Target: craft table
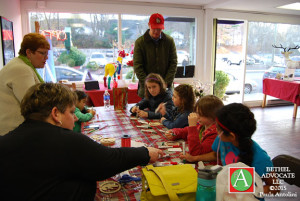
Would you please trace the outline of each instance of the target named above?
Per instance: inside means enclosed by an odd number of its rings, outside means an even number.
[[[102,106],[104,105],[103,100],[103,95],[106,89],[110,94],[110,102],[112,106],[113,104],[113,93],[112,89],[107,89],[103,84],[99,84],[100,88],[100,90],[85,90],[85,93],[87,93],[94,107]],[[128,103],[137,103],[142,99],[138,96],[137,91],[138,87],[138,83],[133,83],[128,85]]]
[[[275,79],[265,78],[263,81],[263,92],[264,96],[263,98],[262,107],[266,107],[266,99],[267,95],[268,95],[287,101],[294,103],[293,119],[294,118],[296,118],[297,114],[297,108],[300,104],[300,82],[298,81],[286,81]]]
[[[158,147],[162,142],[166,142],[168,141],[164,134],[168,129],[162,125],[151,126],[155,133],[151,132],[143,131],[144,128],[139,128],[139,126],[146,124],[142,122],[154,122],[158,123],[160,120],[150,120],[137,118],[131,115],[129,111],[130,107],[134,104],[128,105],[127,110],[114,110],[112,106],[107,110],[102,107],[96,107],[96,114],[94,118],[89,122],[85,122],[82,126],[82,130],[83,134],[87,135],[92,139],[100,143],[100,139],[106,137],[112,137],[116,139],[116,143],[111,147],[121,147],[121,139],[122,135],[130,135],[132,142],[142,143],[147,146]],[[122,186],[121,190],[115,193],[109,194],[101,193],[98,187],[96,193],[95,200],[123,200],[138,201],[142,190],[141,181],[132,181]],[[168,149],[162,149],[165,153],[169,154],[169,157],[164,157],[158,160],[164,162],[175,162],[180,163],[182,162],[179,157],[180,152],[168,152]],[[139,166],[128,171],[130,176],[134,176],[141,177],[141,167]],[[99,125],[99,129],[93,131],[85,129],[85,126],[92,124],[95,125],[95,124]],[[113,180],[117,180],[121,177],[118,173],[117,175],[107,180],[97,182],[97,187],[107,181]],[[186,148],[188,151],[188,146]]]

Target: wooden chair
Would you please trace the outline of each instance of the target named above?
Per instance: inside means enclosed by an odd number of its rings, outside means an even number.
[[[290,172],[288,173],[293,173],[296,175],[295,178],[283,178],[283,180],[287,183],[291,185],[295,185],[299,187],[300,187],[300,181],[298,177],[297,179],[297,175],[300,175],[300,159],[287,155],[279,155],[272,159],[272,160],[274,167],[288,167]]]

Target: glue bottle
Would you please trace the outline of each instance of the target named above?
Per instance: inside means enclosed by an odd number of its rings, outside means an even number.
[[[110,95],[108,91],[106,89],[105,92],[103,96],[104,106],[105,109],[109,109],[110,103]]]

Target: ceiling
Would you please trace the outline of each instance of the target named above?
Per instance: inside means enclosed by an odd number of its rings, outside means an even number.
[[[300,0],[35,0],[38,1],[49,1],[72,2],[101,2],[106,3],[125,4],[123,3],[129,4],[161,6],[177,7],[188,8],[200,8],[207,9],[224,10],[241,11],[255,13],[272,13],[279,14],[296,15],[300,16],[300,10],[294,10],[280,9],[276,7],[297,2],[300,2]],[[27,0],[20,0],[23,1]]]
[[[224,10],[236,10],[253,12],[258,13],[272,13],[283,14],[296,15],[300,15],[300,10],[294,10],[280,9],[276,8],[276,7],[297,2],[300,2],[300,0],[118,0],[124,2],[124,1],[131,2],[149,3],[156,4],[154,3],[167,4],[171,4],[174,6],[181,6],[179,5],[203,7],[205,9],[209,8],[213,9]]]

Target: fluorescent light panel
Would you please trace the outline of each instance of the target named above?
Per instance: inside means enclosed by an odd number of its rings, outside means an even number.
[[[296,10],[300,10],[300,2],[296,2],[296,3],[289,4],[277,7],[278,8],[285,9]]]

